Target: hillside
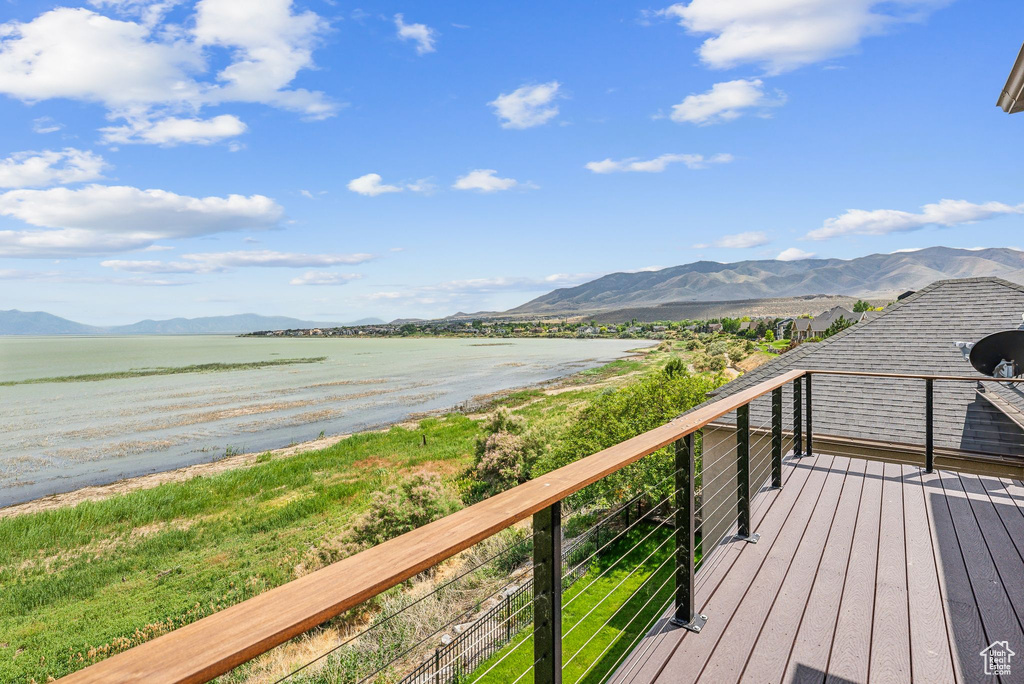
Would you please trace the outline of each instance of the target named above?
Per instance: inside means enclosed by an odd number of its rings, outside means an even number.
[[[0,310],[0,335],[17,335],[21,334],[42,335],[70,335],[95,334],[103,332],[102,329],[78,323],[44,312],[25,312],[15,309],[10,310]]]
[[[43,312],[24,312],[16,310],[0,311],[0,335],[70,335],[115,334],[125,335],[140,334],[237,334],[263,330],[292,329],[344,325],[362,325],[384,323],[379,319],[364,319],[347,324],[308,321],[282,316],[263,316],[255,314],[246,314],[193,318],[178,318],[163,320],[146,320],[128,325],[103,327],[86,325]]]
[[[912,252],[877,254],[851,259],[810,259],[794,261],[761,260],[724,263],[703,261],[650,272],[614,273],[575,287],[558,289],[505,313],[512,314],[568,313],[658,306],[666,303],[800,297],[814,294],[855,296],[869,298],[889,298],[903,291],[917,289],[937,280],[964,277],[995,276],[1024,283],[1024,252],[1007,248],[973,250],[933,247]]]

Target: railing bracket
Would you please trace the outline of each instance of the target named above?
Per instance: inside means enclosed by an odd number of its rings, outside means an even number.
[[[674,626],[679,627],[695,633],[700,633],[707,620],[707,616],[702,614],[695,614],[689,622],[685,622],[673,617],[669,622]]]
[[[746,536],[738,535],[735,538],[736,541],[744,541],[748,543],[755,544],[759,541],[760,537],[760,533],[754,533]]]

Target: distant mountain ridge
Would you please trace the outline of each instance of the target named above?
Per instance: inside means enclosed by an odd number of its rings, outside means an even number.
[[[16,310],[0,311],[0,335],[41,335],[144,334],[236,334],[266,330],[293,329],[324,327],[343,325],[366,325],[384,323],[381,319],[372,318],[346,323],[333,323],[308,321],[282,316],[265,316],[254,314],[245,314],[192,318],[178,318],[163,320],[146,320],[128,325],[103,327],[86,325],[43,312],[25,312]]]
[[[900,292],[918,289],[934,281],[953,278],[993,276],[1024,284],[1024,251],[1006,248],[971,250],[941,247],[933,247],[915,251],[872,255],[851,259],[809,259],[794,261],[762,260],[744,261],[728,264],[704,261],[652,271],[610,274],[575,287],[558,289],[511,310],[506,314],[583,312],[706,300],[727,301],[749,299],[796,297],[816,294],[857,296],[867,298],[888,297]]]

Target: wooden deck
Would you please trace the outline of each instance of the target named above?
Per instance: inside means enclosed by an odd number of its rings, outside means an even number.
[[[1019,481],[945,472],[926,474],[921,469],[842,456],[819,455],[785,460],[783,489],[761,492],[754,500],[754,529],[762,535],[757,545],[731,540],[713,552],[697,576],[697,605],[709,620],[701,633],[692,633],[661,620],[610,681],[621,683],[788,683],[793,682],[866,683],[1024,682],[1024,485]],[[1015,653],[1010,676],[985,676],[980,652],[995,641],[1006,641]]]

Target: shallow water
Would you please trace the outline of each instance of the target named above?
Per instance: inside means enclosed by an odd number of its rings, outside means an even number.
[[[225,336],[136,336],[128,337],[0,337],[0,381],[120,371],[128,369],[325,356],[325,362],[220,372],[181,374],[84,382],[0,386],[0,507],[90,485],[214,460],[230,452],[263,451],[313,439],[322,431],[329,435],[371,429],[402,420],[415,413],[451,408],[482,394],[543,382],[614,360],[642,343],[626,340],[509,339],[505,340],[441,339],[268,339]]]

